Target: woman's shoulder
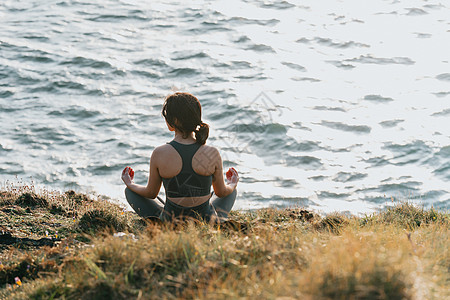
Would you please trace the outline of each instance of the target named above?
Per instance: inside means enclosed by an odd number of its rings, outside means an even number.
[[[169,144],[167,143],[156,147],[153,151],[152,155],[155,156],[160,156],[171,152],[176,150]]]
[[[154,150],[155,151],[160,152],[166,150],[173,147],[168,143],[161,145],[156,147]]]
[[[216,147],[204,144],[205,145],[201,145],[200,149],[203,149],[204,151],[217,152],[217,153],[219,152],[217,148]]]
[[[199,149],[195,155],[197,158],[204,159],[215,160],[220,158],[219,150],[216,148],[212,146],[206,145],[202,145]]]

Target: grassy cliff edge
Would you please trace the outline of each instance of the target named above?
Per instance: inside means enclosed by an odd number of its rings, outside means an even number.
[[[157,298],[234,299],[238,298],[287,299],[444,299],[450,297],[449,214],[431,209],[423,209],[407,203],[400,203],[383,211],[362,217],[351,217],[339,214],[333,214],[323,217],[301,208],[279,209],[265,209],[248,212],[233,212],[228,223],[217,226],[194,221],[171,225],[142,219],[112,203],[72,191],[62,193],[45,191],[36,193],[34,187],[25,185],[15,186],[10,185],[0,191],[0,299],[150,299]]]

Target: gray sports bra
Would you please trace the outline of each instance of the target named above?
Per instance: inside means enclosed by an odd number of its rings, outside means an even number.
[[[196,197],[210,195],[212,182],[212,175],[206,176],[200,175],[195,172],[192,167],[192,159],[194,155],[201,146],[199,143],[189,144],[182,144],[172,140],[169,144],[178,152],[182,159],[182,169],[177,175],[171,178],[162,178],[163,184],[166,192],[166,196],[171,198],[192,197]]]

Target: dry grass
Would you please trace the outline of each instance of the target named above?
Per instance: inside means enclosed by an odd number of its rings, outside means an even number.
[[[426,210],[402,203],[393,208],[362,218],[350,218],[336,213],[324,218],[301,209],[280,210],[268,209],[250,212],[234,212],[228,224],[219,227],[199,222],[188,222],[176,226],[161,224],[145,224],[132,213],[123,213],[121,208],[104,201],[94,201],[87,196],[70,192],[62,195],[38,195],[49,203],[36,205],[27,213],[27,207],[18,205],[19,198],[30,191],[1,191],[0,202],[0,217],[13,236],[19,236],[21,231],[33,232],[33,238],[43,238],[44,219],[54,218],[54,224],[60,224],[58,232],[65,231],[51,246],[21,248],[20,242],[0,248],[0,297],[15,299],[151,299],[157,297],[167,299],[232,299],[241,298],[256,299],[444,299],[449,297],[448,287],[450,279],[449,236],[449,214],[434,210]],[[65,213],[51,213],[53,204]],[[127,233],[120,237],[112,235],[116,230]],[[15,283],[14,277],[21,278],[21,286]],[[27,222],[33,225],[20,225]]]

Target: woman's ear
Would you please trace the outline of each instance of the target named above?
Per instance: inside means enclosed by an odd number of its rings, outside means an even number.
[[[166,124],[170,132],[171,130],[171,132],[175,131],[175,128],[170,125],[167,121],[166,119]]]

